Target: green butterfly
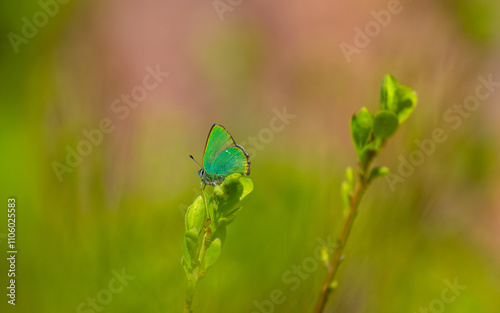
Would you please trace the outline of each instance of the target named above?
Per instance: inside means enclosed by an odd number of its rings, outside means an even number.
[[[250,175],[250,163],[249,156],[245,150],[241,145],[236,144],[233,138],[221,124],[214,124],[210,130],[206,143],[204,151],[202,163],[203,163],[202,169],[197,172],[203,183],[214,186],[221,184],[228,175],[235,173],[239,173],[246,175]],[[190,156],[193,160],[201,166],[191,155]]]

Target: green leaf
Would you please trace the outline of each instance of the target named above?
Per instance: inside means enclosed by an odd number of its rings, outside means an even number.
[[[183,253],[183,258],[182,258],[185,263],[186,261],[186,266],[188,266],[191,270],[191,266],[192,260],[191,255],[189,252],[188,245],[187,247],[187,242],[186,238],[184,238],[182,247]]]
[[[222,239],[218,238],[212,242],[208,247],[206,250],[205,255],[204,262],[205,266],[204,267],[206,271],[209,268],[216,262],[220,255],[221,251],[221,240]]]
[[[355,148],[359,155],[363,148],[368,142],[370,138],[372,132],[373,126],[373,118],[370,112],[364,107],[360,111],[357,116],[355,115],[352,116],[350,124],[350,129],[353,142]]]
[[[226,234],[226,226],[232,222],[241,209],[240,201],[253,191],[253,182],[248,178],[237,173],[228,176],[222,184],[202,191],[203,195],[197,198],[189,208],[186,213],[186,230],[183,243],[183,255],[182,264],[188,274],[188,279],[197,275],[203,276],[206,270],[216,261],[220,254],[222,244],[225,240]],[[200,252],[201,240],[201,234],[205,227],[211,230],[211,236],[208,238],[217,238],[207,245],[202,262],[205,265],[201,271],[200,269],[197,257]]]
[[[188,208],[186,214],[185,222],[186,230],[189,230],[193,228],[197,229],[199,234],[203,230],[203,226],[206,220],[206,212],[204,202],[202,196],[198,196],[192,204]]]
[[[413,112],[416,106],[418,100],[415,92],[410,87],[404,86],[400,86],[397,92],[398,100],[397,108],[396,112],[399,120],[399,124],[401,124],[408,119]]]
[[[224,192],[221,186],[222,185],[216,185],[213,190],[213,194],[217,196],[218,197],[222,197],[224,196]]]
[[[192,264],[192,262],[196,261],[198,244],[198,231],[194,228],[190,229],[190,230],[185,232],[183,244],[183,252],[184,258],[187,263],[190,268]]]
[[[365,170],[369,161],[377,154],[380,148],[380,143],[377,141],[370,141],[372,142],[368,143],[358,155],[358,159],[360,163],[362,166],[363,170]]]
[[[395,78],[391,75],[386,75],[383,80],[381,88],[381,93],[380,104],[382,110],[394,110],[396,107],[395,103],[397,102],[397,97],[396,93],[399,85]]]
[[[208,215],[208,218],[212,220],[217,220],[218,216],[217,215],[216,204],[214,198],[214,196],[216,188],[220,188],[220,186],[215,186],[213,190],[214,194],[213,192],[210,196],[208,195],[206,195],[207,207],[208,207],[207,211]]]
[[[242,207],[236,207],[229,213],[224,218],[220,218],[219,221],[221,223],[225,223],[223,224],[228,225],[233,222],[238,213],[242,210]]]
[[[218,218],[227,218],[236,212],[237,208],[239,208],[239,203],[241,199],[242,199],[251,192],[253,188],[253,184],[250,179],[246,177],[242,177],[241,174],[233,174],[229,175],[221,185],[214,188],[214,198],[217,204]]]
[[[253,191],[253,183],[251,179],[247,177],[242,176],[239,180],[243,187],[243,191],[241,197],[240,195],[240,200],[243,200],[247,195]]]
[[[389,137],[394,134],[399,125],[398,119],[396,115],[388,110],[384,110],[376,114],[374,118],[374,133],[376,137],[383,140]]]
[[[386,75],[382,84],[381,91],[381,97],[380,102],[382,110],[389,110],[396,114],[400,125],[407,120],[416,107],[417,102],[417,98],[416,94],[412,88],[399,84],[394,77],[390,75]]]
[[[370,174],[369,179],[368,181],[370,182],[379,177],[385,176],[386,175],[390,173],[390,172],[389,168],[385,167],[377,167],[373,169],[372,170]]]
[[[191,273],[192,269],[193,268],[189,265],[184,256],[181,259],[181,263],[185,272],[186,276],[187,276]]]
[[[348,183],[349,187],[349,192],[352,193],[353,189],[354,191],[356,181],[354,176],[354,172],[352,168],[347,166],[345,174],[346,182]]]
[[[322,245],[321,248],[321,259],[324,265],[328,268],[329,264],[329,258],[330,258],[328,250],[325,246]]]
[[[332,292],[336,290],[338,286],[338,281],[335,280],[331,282],[329,286],[330,292]]]

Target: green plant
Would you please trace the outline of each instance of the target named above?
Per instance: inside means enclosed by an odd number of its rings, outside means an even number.
[[[327,274],[314,312],[319,313],[323,312],[329,296],[336,288],[337,283],[334,279],[343,258],[343,251],[357,213],[360,202],[367,189],[374,180],[389,173],[389,169],[385,167],[371,167],[374,159],[385,145],[388,138],[392,136],[403,122],[407,120],[416,107],[417,99],[416,93],[409,87],[401,85],[390,74],[384,78],[381,89],[380,110],[373,115],[364,106],[357,115],[353,115],[350,122],[351,135],[358,161],[357,176],[351,167],[347,168],[344,181],[341,186],[341,192],[344,210],[344,219],[336,245],[332,255],[327,256],[326,268]]]
[[[248,195],[253,189],[253,183],[249,178],[240,174],[232,174],[227,177],[221,185],[217,185],[213,187],[208,187],[207,191],[201,189],[202,195],[196,198],[194,202],[188,207],[185,217],[185,233],[183,243],[183,256],[181,262],[186,274],[187,279],[186,298],[184,312],[187,313],[193,312],[191,308],[196,287],[200,279],[205,275],[207,270],[216,262],[219,257],[221,252],[221,248],[225,241],[226,235],[226,228],[234,219],[241,210],[240,201]]]

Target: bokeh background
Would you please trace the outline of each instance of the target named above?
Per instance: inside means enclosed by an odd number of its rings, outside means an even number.
[[[415,312],[434,304],[433,312],[497,312],[500,308],[500,134],[500,90],[495,90],[453,130],[442,115],[474,93],[480,76],[500,81],[500,4],[493,0],[400,1],[402,12],[392,15],[389,23],[347,62],[339,44],[353,44],[356,28],[375,20],[370,11],[386,10],[391,1],[264,1],[218,2],[228,10],[220,16],[211,1],[176,0],[40,2],[34,1],[3,1],[0,5],[0,67],[2,75],[0,93],[1,209],[0,246],[6,251],[7,197],[17,198],[17,306],[7,305],[7,295],[1,297],[0,312],[100,312],[86,303],[100,294],[108,303],[100,308],[101,312],[182,312],[186,280],[180,263],[185,210],[199,193],[198,166],[187,157],[191,153],[200,161],[207,133],[213,123],[222,123],[240,144],[253,151],[251,177],[256,189],[244,202],[244,210],[230,227],[221,258],[200,283],[193,306],[195,312],[259,312],[254,304],[270,299],[272,290],[282,290],[286,300],[273,308],[272,312],[312,312],[326,270],[320,267],[308,274],[295,291],[281,277],[313,254],[318,239],[337,234],[342,216],[339,188],[346,167],[357,165],[348,130],[350,116],[364,106],[377,111],[381,79],[388,73],[418,91],[419,106],[376,161],[397,173],[400,160],[419,147],[414,141],[430,138],[433,130],[442,127],[448,136],[405,181],[395,185],[393,192],[385,179],[378,180],[366,194],[345,253],[346,258],[339,273],[339,290],[331,299],[326,312]],[[83,130],[97,129],[102,118],[111,118],[115,127],[73,170],[56,177],[53,162],[64,164],[68,147],[75,149],[84,138]],[[112,110],[114,102],[143,84],[149,66],[170,74],[124,117]],[[104,296],[115,273],[123,270],[134,278],[109,300]],[[468,287],[443,308],[437,304],[448,280]],[[27,20],[31,21],[37,17],[36,34],[12,45],[12,33],[21,36]],[[280,131],[268,132],[277,113],[285,111],[294,115]],[[0,279],[4,291],[7,284],[6,254],[2,253]],[[43,5],[54,15],[43,19]]]

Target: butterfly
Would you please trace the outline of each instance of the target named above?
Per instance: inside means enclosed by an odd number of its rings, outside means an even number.
[[[235,173],[239,173],[246,175],[250,175],[250,164],[249,155],[241,145],[236,144],[233,138],[221,124],[214,124],[209,132],[205,146],[202,163],[201,166],[190,154],[190,158],[203,168],[198,171],[202,183],[214,186],[221,184],[228,175]]]

